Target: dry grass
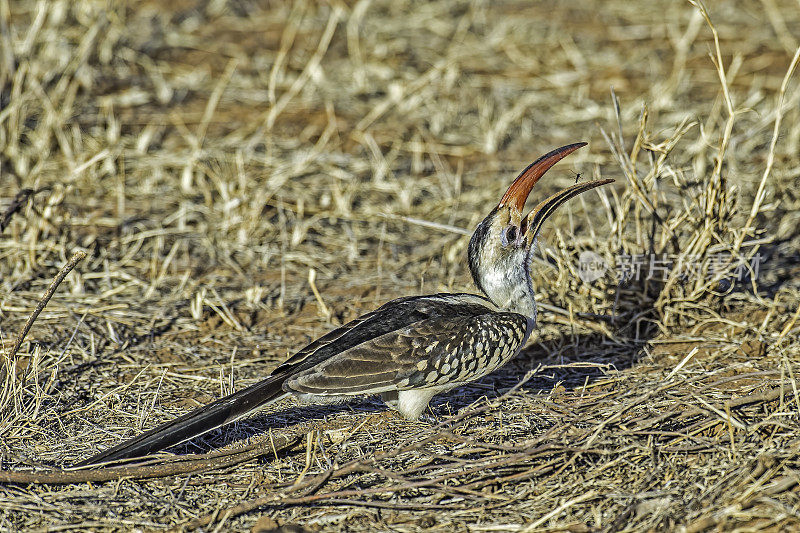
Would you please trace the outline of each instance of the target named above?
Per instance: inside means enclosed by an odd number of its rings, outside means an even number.
[[[51,476],[48,483],[0,484],[0,530],[96,530],[201,526],[217,531],[265,526],[264,516],[310,529],[516,531],[787,530],[800,528],[800,339],[800,220],[800,87],[796,71],[800,13],[796,0],[715,2],[704,19],[702,6],[674,0],[654,9],[622,1],[563,3],[371,0],[327,4],[246,0],[194,3],[0,2],[0,335],[4,354],[0,395],[1,475]],[[172,451],[206,453],[222,446],[244,450],[164,478],[130,470],[135,479],[57,484],[61,467],[260,377],[292,351],[328,329],[394,297],[425,292],[472,290],[464,260],[467,235],[522,166],[554,146],[581,140],[591,143],[544,179],[542,195],[582,175],[617,178],[614,188],[574,200],[547,226],[535,279],[542,307],[541,336],[504,370],[435,401],[436,423],[402,421],[373,400],[341,408],[295,408],[288,403]],[[589,284],[578,277],[578,254],[588,250],[623,268],[623,255],[650,254],[697,267],[659,279],[621,279],[613,271]],[[15,354],[14,341],[58,270],[80,249],[88,255],[62,283]],[[725,256],[763,259],[758,272],[744,272]]]

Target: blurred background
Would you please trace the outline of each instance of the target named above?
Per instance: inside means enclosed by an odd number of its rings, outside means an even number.
[[[280,520],[327,527],[414,529],[434,510],[431,526],[520,530],[529,525],[613,530],[738,525],[780,528],[798,524],[796,489],[770,493],[768,503],[747,500],[787,469],[797,472],[799,398],[780,395],[744,404],[755,411],[725,416],[722,403],[767,386],[796,392],[800,246],[796,212],[800,197],[800,90],[794,73],[800,41],[800,3],[792,0],[693,2],[382,1],[335,2],[234,0],[142,2],[0,1],[0,335],[4,357],[0,429],[3,468],[61,467],[203,403],[253,382],[305,343],[395,297],[444,291],[474,291],[465,262],[468,236],[523,167],[554,147],[583,140],[590,143],[550,172],[533,193],[532,202],[579,179],[615,178],[613,187],[578,197],[548,222],[534,271],[542,335],[505,370],[441,399],[434,409],[441,417],[506,391],[539,364],[550,368],[494,410],[508,413],[506,425],[484,419],[474,427],[512,447],[567,423],[572,445],[611,449],[593,465],[574,458],[571,469],[529,475],[524,499],[500,483],[491,489],[511,503],[494,507],[491,495],[463,509],[424,508],[433,493],[400,491],[389,478],[358,483],[395,490],[403,505],[382,515],[372,507],[288,506],[278,513]],[[307,464],[305,447],[272,462],[200,477],[204,483],[127,481],[117,487],[72,485],[54,495],[43,485],[22,492],[0,485],[3,498],[16,503],[0,512],[2,528],[162,526],[184,522],[254,493],[249,479],[267,493],[302,471],[325,472],[325,461]],[[204,451],[296,423],[355,427],[366,413],[383,413],[379,401],[337,410],[315,409],[242,423],[183,450]],[[351,437],[366,455],[397,445],[398,435],[426,429],[383,414]],[[15,354],[13,342],[58,270],[79,249],[89,254],[63,282]],[[621,277],[621,258],[639,255],[698,265],[697,273],[674,269],[658,277]],[[582,280],[578,257],[589,250],[609,266],[600,279]],[[635,435],[616,425],[619,406],[653,423]],[[774,451],[756,490],[743,485],[766,449]],[[598,492],[550,517],[549,513],[582,492],[588,475]],[[751,511],[735,518],[722,510],[744,500]],[[228,524],[251,529],[259,514],[250,513]],[[706,447],[700,453],[677,446],[678,437]],[[676,390],[659,387],[683,376],[688,380]],[[764,434],[746,428],[776,420]],[[329,448],[356,455],[334,438]],[[410,466],[393,463],[383,467],[401,473]],[[661,452],[667,459],[642,466]],[[474,482],[466,473],[453,483]]]

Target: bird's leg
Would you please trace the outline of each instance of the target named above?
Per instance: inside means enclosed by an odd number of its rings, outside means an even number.
[[[418,420],[427,407],[432,397],[439,393],[452,388],[452,384],[451,386],[434,388],[401,390],[398,395],[398,411],[408,420]]]
[[[429,388],[427,389],[414,389],[398,391],[386,391],[381,393],[381,397],[385,404],[391,409],[396,411],[401,415],[408,420],[418,420],[427,407],[430,400],[433,396],[444,390],[443,388]]]
[[[387,391],[382,393],[381,394],[381,398],[388,407],[402,416],[407,419],[413,419],[408,416],[402,411],[400,403],[400,391]],[[418,415],[417,419],[423,422],[435,425],[439,423],[439,419],[432,410],[429,405],[427,405],[428,409],[426,413],[425,411]]]
[[[397,391],[387,391],[381,393],[381,398],[388,408],[400,415],[408,420],[418,420],[434,426],[440,422],[439,418],[433,410],[427,403],[422,412],[413,418],[413,411],[410,418],[403,410],[403,407],[409,408],[410,406],[401,406],[400,399],[401,392]],[[422,399],[415,397],[416,404]],[[416,409],[416,405],[411,408]],[[407,392],[404,396],[408,396]]]
[[[428,410],[420,415],[419,421],[426,423],[432,426],[435,426],[441,423],[441,419],[433,410],[430,405]]]

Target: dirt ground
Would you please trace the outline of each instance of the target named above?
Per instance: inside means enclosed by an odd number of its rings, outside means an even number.
[[[800,531],[800,192],[800,5],[797,0],[691,2],[406,0],[308,1],[228,0],[153,2],[0,1],[0,531],[147,530],[267,531],[284,524],[284,531]],[[523,166],[555,147],[579,141],[590,143],[548,173],[532,194],[532,202],[579,179],[615,178],[616,184],[573,200],[548,221],[532,268],[541,328],[515,361],[484,379],[436,398],[423,421],[404,421],[375,399],[335,407],[297,407],[290,400],[164,453],[145,464],[93,470],[69,470],[70,465],[172,417],[258,380],[294,351],[332,328],[401,295],[474,290],[466,264],[468,236]],[[19,346],[16,339],[59,270],[80,250],[86,253],[55,291]],[[603,267],[599,279],[586,279],[586,256]]]

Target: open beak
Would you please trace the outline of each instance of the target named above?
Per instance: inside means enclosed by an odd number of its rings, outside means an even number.
[[[500,200],[499,207],[507,206],[519,213],[523,210],[528,197],[534,186],[547,171],[559,161],[587,143],[581,142],[560,147],[541,157],[524,169],[514,181]],[[526,216],[521,220],[518,241],[525,239],[529,245],[537,235],[544,221],[560,206],[568,200],[577,195],[599,186],[612,183],[614,179],[605,179],[576,184],[560,191],[541,202]]]
[[[521,233],[525,235],[528,245],[536,238],[545,220],[560,206],[570,199],[582,193],[597,187],[614,182],[614,179],[601,179],[573,185],[554,194],[537,205],[521,222]]]

